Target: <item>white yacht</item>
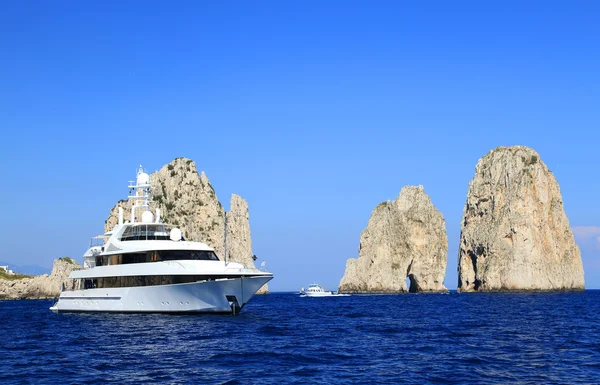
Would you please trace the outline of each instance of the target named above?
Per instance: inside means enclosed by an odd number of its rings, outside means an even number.
[[[123,210],[119,207],[118,222],[111,231],[93,238],[91,246],[84,255],[83,269],[71,272],[70,278],[74,280],[75,290],[62,292],[56,304],[49,309],[59,312],[144,312],[177,313],[230,313],[237,314],[259,289],[274,277],[271,273],[254,268],[249,268],[241,264],[219,259],[212,248],[201,242],[186,241],[178,228],[160,222],[160,210],[156,209],[156,217],[150,210],[151,189],[149,176],[140,165],[135,186],[131,181],[129,199],[132,200],[131,221],[123,224]]]
[[[321,286],[315,283],[310,285],[309,285],[307,291],[303,288],[301,289],[300,294],[304,296],[311,297],[316,297],[331,296],[335,294],[330,291],[327,291]]]

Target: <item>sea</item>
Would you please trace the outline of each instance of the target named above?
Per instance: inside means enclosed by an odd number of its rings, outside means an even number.
[[[151,384],[155,383],[184,384],[487,384],[501,383],[522,384],[600,384],[600,290],[578,293],[516,293],[357,295],[322,298],[305,298],[293,293],[277,293],[255,296],[239,315],[81,314],[56,314],[48,310],[53,301],[41,300],[0,301],[0,384]]]

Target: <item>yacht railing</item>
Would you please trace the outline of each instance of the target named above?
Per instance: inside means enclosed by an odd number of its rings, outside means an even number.
[[[227,267],[227,271],[233,272],[240,273],[254,274],[258,272],[268,272],[265,270],[259,269],[255,267],[248,267],[248,265],[244,263],[239,262],[235,262],[243,265],[243,267],[241,268]]]

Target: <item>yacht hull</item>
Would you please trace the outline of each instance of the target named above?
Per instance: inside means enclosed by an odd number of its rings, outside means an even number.
[[[179,284],[136,287],[91,289],[61,292],[58,302],[50,309],[57,312],[92,312],[177,313],[237,313],[265,283],[272,279],[272,276],[259,276],[257,277],[243,277]]]

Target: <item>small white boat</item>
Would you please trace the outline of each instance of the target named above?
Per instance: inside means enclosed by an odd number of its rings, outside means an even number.
[[[330,296],[334,295],[334,293],[330,291],[325,290],[323,287],[315,283],[310,285],[306,291],[303,287],[300,292],[300,294],[304,296],[313,297],[319,297]]]

